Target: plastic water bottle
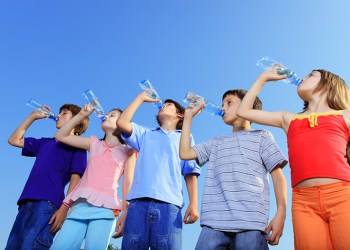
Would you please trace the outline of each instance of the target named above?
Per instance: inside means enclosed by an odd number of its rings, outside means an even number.
[[[293,71],[289,69],[280,63],[271,58],[267,56],[265,56],[263,57],[257,61],[256,65],[261,68],[265,70],[267,70],[271,67],[275,67],[277,66],[276,70],[279,75],[286,75],[287,77],[288,78],[281,80],[290,84],[293,84],[297,86],[301,83],[302,80],[298,78],[297,74]]]
[[[84,92],[83,91],[83,96],[86,98],[89,103],[89,108],[95,108],[95,112],[96,116],[100,118],[102,122],[103,121],[106,120],[106,117],[102,107],[101,106],[97,98],[94,94],[91,89],[89,89]]]
[[[183,101],[188,104],[193,106],[196,107],[203,103],[205,104],[204,109],[204,111],[208,113],[213,116],[222,116],[224,115],[224,111],[218,106],[210,101],[192,92],[188,92],[185,97]]]
[[[26,105],[34,109],[39,113],[46,116],[56,122],[58,119],[58,117],[50,110],[44,105],[43,105],[39,103],[35,100],[34,99],[30,99],[27,103]]]
[[[148,97],[155,99],[159,99],[161,101],[153,103],[153,106],[157,107],[160,111],[161,108],[162,110],[163,104],[158,94],[152,85],[149,80],[144,80],[139,83],[139,84],[142,90],[146,91]]]

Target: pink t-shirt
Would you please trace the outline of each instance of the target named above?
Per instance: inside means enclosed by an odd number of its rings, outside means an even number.
[[[117,189],[118,191],[118,182],[124,171],[125,163],[128,158],[134,151],[133,149],[126,145],[121,145],[110,147],[107,145],[105,141],[100,140],[95,136],[91,136],[89,156],[87,167],[80,181],[74,190],[65,198],[64,203],[70,206],[77,200],[80,198],[84,198],[89,203],[95,206],[113,209],[122,209],[122,203],[118,196]]]

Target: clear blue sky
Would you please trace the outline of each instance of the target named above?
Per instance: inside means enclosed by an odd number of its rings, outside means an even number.
[[[254,65],[258,58],[265,54],[282,62],[303,76],[316,68],[324,68],[342,76],[346,81],[350,81],[349,60],[350,56],[349,47],[350,1],[343,0],[249,1],[210,1],[206,0],[186,1],[118,1],[114,0],[96,1],[87,0],[63,1],[34,0],[30,1],[2,0],[0,4],[0,74],[2,114],[0,125],[1,174],[0,179],[1,200],[0,227],[0,248],[3,249],[17,212],[16,203],[30,171],[34,159],[21,156],[21,150],[10,146],[6,139],[31,111],[25,104],[31,97],[50,106],[56,112],[63,103],[84,104],[83,91],[92,88],[106,111],[114,107],[124,108],[139,92],[138,81],[149,78],[162,98],[170,98],[181,101],[187,91],[193,91],[220,104],[222,95],[227,89],[241,88],[248,89],[261,70]],[[299,112],[303,105],[296,93],[296,87],[282,83],[267,84],[260,95],[265,110],[287,110]],[[207,140],[217,134],[229,134],[232,130],[219,119],[202,113],[194,120],[192,132],[197,142]],[[290,209],[290,169],[287,165],[283,171],[288,181],[288,206],[284,233],[279,245],[271,249],[293,249],[293,236]],[[52,120],[41,120],[34,123],[27,132],[26,136],[41,137],[52,137],[56,130]],[[201,229],[198,221],[195,225],[184,225],[183,236],[183,249],[193,250]],[[144,104],[134,117],[134,121],[149,126],[155,126],[156,110],[149,104]],[[281,130],[270,128],[283,152],[287,155],[285,134]],[[91,117],[90,127],[85,135],[103,135],[97,118]],[[206,171],[205,165],[199,183],[200,202]],[[271,217],[276,210],[272,191]],[[120,246],[120,240],[111,240],[112,245]]]

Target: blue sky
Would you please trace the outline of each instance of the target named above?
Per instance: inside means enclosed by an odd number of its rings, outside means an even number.
[[[143,79],[149,79],[163,99],[171,98],[181,102],[186,92],[192,91],[220,104],[222,95],[226,90],[238,88],[248,89],[261,70],[255,66],[256,60],[264,55],[268,55],[293,69],[300,76],[306,76],[312,69],[323,68],[338,74],[346,81],[350,81],[349,61],[350,53],[349,17],[350,2],[346,0],[270,1],[210,1],[206,0],[198,1],[118,1],[114,0],[96,1],[87,0],[65,1],[52,1],[34,0],[30,1],[2,0],[0,4],[0,72],[2,115],[0,126],[0,149],[2,153],[0,183],[2,201],[0,217],[0,248],[3,249],[17,212],[16,203],[35,159],[21,156],[21,150],[7,145],[7,138],[31,111],[25,104],[31,97],[50,106],[56,113],[63,103],[85,104],[82,92],[89,88],[93,89],[105,110],[115,107],[125,108],[140,91],[138,82]],[[294,86],[279,82],[266,85],[260,95],[265,110],[287,110],[298,112],[303,107]],[[218,118],[202,113],[194,119],[192,132],[197,142],[208,140],[215,135],[231,133],[231,129]],[[280,245],[270,249],[293,249],[293,236],[290,209],[290,171],[288,166],[283,170],[288,182],[288,202],[286,223]],[[34,123],[27,132],[25,136],[42,137],[52,137],[56,130],[52,120],[41,120]],[[184,225],[183,236],[183,249],[194,249],[201,228],[198,222],[193,225]],[[135,115],[134,121],[151,127],[156,125],[155,119],[156,111],[150,104],[144,104]],[[269,128],[283,152],[287,155],[286,138],[282,130]],[[91,123],[85,135],[103,135],[99,121],[96,117],[91,117]],[[204,165],[199,182],[199,202],[203,190],[206,168]],[[276,209],[272,191],[271,202],[271,217]],[[120,246],[120,240],[111,240],[112,245]],[[186,203],[188,198],[184,188]]]

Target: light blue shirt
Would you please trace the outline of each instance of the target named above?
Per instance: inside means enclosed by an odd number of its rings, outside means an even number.
[[[184,161],[179,158],[179,146],[181,130],[176,130],[172,132],[166,131],[159,127],[155,129],[151,129],[132,123],[132,134],[127,138],[125,134],[121,136],[127,144],[139,152],[136,164],[133,183],[127,198],[129,200],[148,197],[183,207],[182,180],[182,176],[189,174],[200,175],[200,169],[194,160],[190,161]],[[191,135],[191,145],[194,145],[194,141]]]

